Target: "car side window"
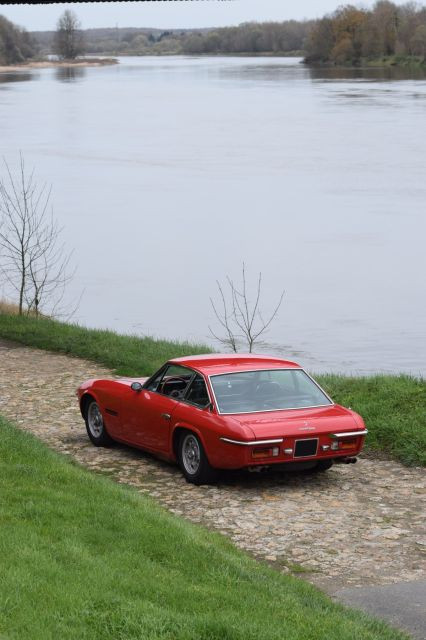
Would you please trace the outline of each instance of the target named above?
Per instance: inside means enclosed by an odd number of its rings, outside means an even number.
[[[184,400],[201,408],[206,407],[210,403],[210,399],[208,393],[205,382],[202,376],[197,373],[193,379],[188,390]]]
[[[177,365],[169,365],[160,371],[149,383],[146,388],[150,391],[154,391],[163,395],[169,396],[176,399],[182,398],[186,391],[189,383],[192,378],[194,372],[188,368]]]
[[[167,371],[167,367],[162,367],[154,376],[149,382],[149,383],[146,387],[147,390],[152,391],[158,391],[158,388],[161,381],[166,371]]]

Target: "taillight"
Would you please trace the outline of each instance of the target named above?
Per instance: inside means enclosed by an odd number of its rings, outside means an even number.
[[[274,447],[270,448],[257,448],[252,450],[252,457],[257,459],[260,458],[265,458],[274,457],[279,455],[279,447]]]
[[[353,438],[349,439],[345,438],[345,439],[332,442],[331,445],[331,450],[335,451],[338,450],[349,450],[355,448],[356,448],[357,439]]]
[[[356,439],[354,438],[352,439],[346,439],[339,442],[339,448],[342,450],[355,448],[356,444]]]

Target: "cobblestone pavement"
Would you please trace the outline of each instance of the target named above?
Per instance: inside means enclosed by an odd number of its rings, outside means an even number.
[[[80,382],[91,377],[111,376],[111,372],[95,364],[71,357],[49,353],[0,341],[0,413],[39,437],[51,447],[71,456],[90,469],[107,474],[120,482],[134,486],[141,493],[149,494],[172,512],[221,532],[232,539],[238,546],[271,563],[283,571],[297,574],[333,593],[342,587],[385,584],[426,579],[426,546],[425,519],[426,475],[423,469],[405,467],[395,462],[361,457],[357,465],[336,465],[329,471],[320,475],[271,473],[267,475],[239,473],[225,474],[216,486],[197,487],[187,484],[175,466],[159,461],[143,452],[119,445],[106,449],[94,448],[88,440],[76,401],[75,390]]]

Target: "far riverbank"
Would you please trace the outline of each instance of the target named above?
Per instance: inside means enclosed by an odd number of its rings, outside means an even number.
[[[317,61],[307,57],[303,59],[303,64],[309,67],[316,68],[341,68],[350,69],[373,68],[387,68],[392,67],[410,69],[419,69],[426,70],[426,58],[422,56],[398,55],[392,55],[376,58],[362,58],[355,60],[339,63],[329,59]]]
[[[337,64],[329,60],[325,61],[314,61],[305,56],[304,51],[272,52],[218,52],[186,54],[182,52],[164,52],[134,53],[119,54],[123,58],[132,57],[189,57],[216,58],[220,57],[235,58],[253,57],[262,58],[301,58],[300,62],[308,68],[341,69],[351,69],[358,70],[364,68],[387,69],[391,68],[422,71],[426,71],[426,58],[419,56],[384,56],[380,58],[363,58],[359,60],[341,64]],[[32,69],[75,67],[95,67],[119,64],[119,60],[114,57],[89,57],[73,60],[36,60],[7,65],[0,65],[0,72],[18,71]],[[106,52],[103,56],[109,56]]]
[[[7,65],[0,65],[0,72],[17,71],[32,69],[54,68],[61,67],[96,67],[115,64],[119,62],[116,58],[80,58],[82,59],[70,60],[45,60],[29,61],[22,63]]]

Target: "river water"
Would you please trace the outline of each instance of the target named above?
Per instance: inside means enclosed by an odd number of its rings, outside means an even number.
[[[263,275],[261,307],[266,317],[275,304],[282,288],[286,290],[282,306],[258,350],[294,358],[313,371],[330,371],[362,374],[375,371],[426,374],[426,79],[389,71],[309,71],[298,59],[161,57],[155,58],[122,58],[119,65],[84,69],[46,69],[0,74],[0,151],[14,168],[21,149],[29,166],[35,165],[38,179],[52,184],[54,211],[64,228],[67,245],[73,248],[77,271],[68,295],[70,300],[85,290],[75,319],[89,326],[111,328],[119,331],[216,344],[209,334],[209,325],[218,332],[209,298],[217,298],[216,279],[223,283],[228,275],[238,282],[244,260],[251,299],[258,271]]]

